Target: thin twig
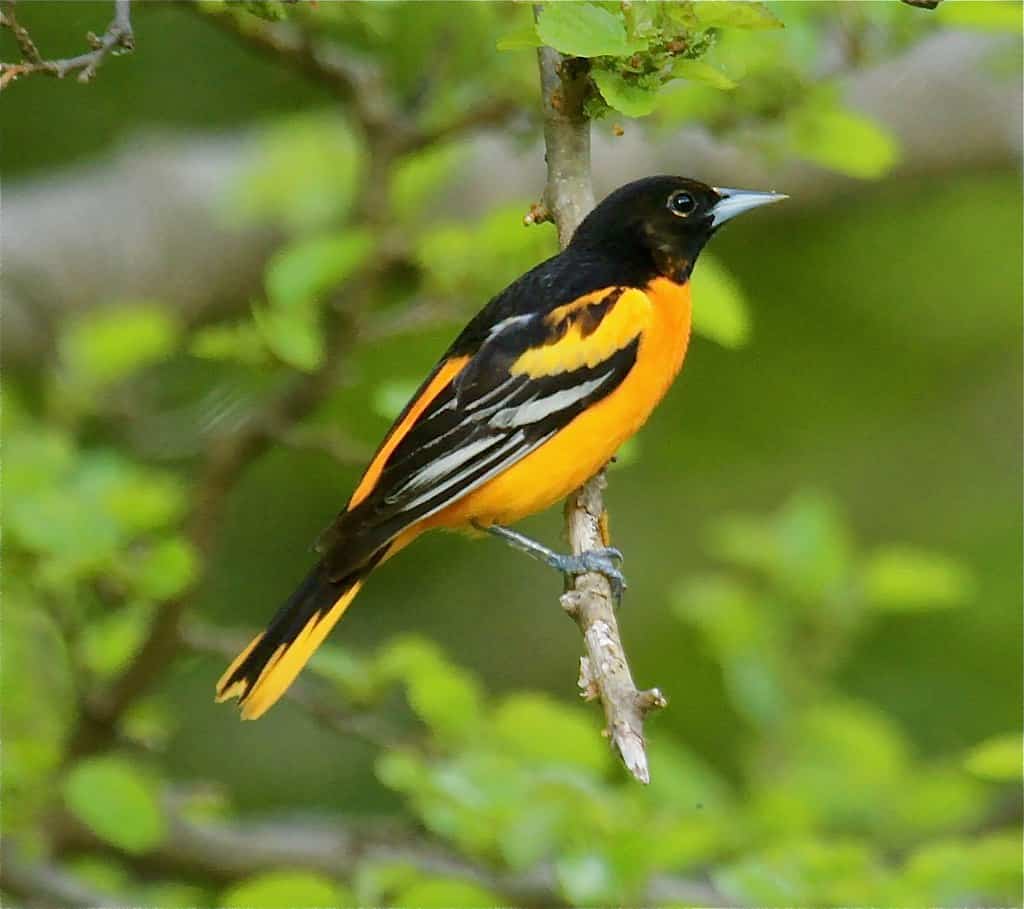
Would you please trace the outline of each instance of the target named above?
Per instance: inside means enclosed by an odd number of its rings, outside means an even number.
[[[614,598],[607,578],[595,572],[575,577],[573,588],[562,597],[563,608],[575,619],[583,635],[587,654],[581,662],[580,684],[585,697],[599,697],[605,713],[609,738],[632,776],[646,784],[650,777],[642,725],[647,712],[666,706],[666,700],[657,689],[641,692],[634,683],[616,623]],[[542,47],[538,52],[543,103],[547,177],[542,206],[531,219],[537,222],[542,214],[554,219],[562,248],[570,242],[573,232],[594,204],[590,160],[590,125],[583,106],[590,85],[583,61],[567,60],[552,48]],[[591,479],[566,501],[566,531],[574,554],[608,546],[606,514],[602,494],[606,483],[602,473]]]
[[[23,59],[21,63],[0,63],[0,90],[4,89],[18,77],[36,73],[46,74],[62,79],[71,72],[80,71],[76,81],[83,83],[89,82],[108,55],[118,50],[128,52],[133,50],[135,45],[130,16],[131,0],[114,0],[115,14],[103,35],[98,38],[90,32],[86,37],[93,49],[89,52],[74,57],[55,60],[43,59],[37,47],[25,27],[16,21],[13,0],[8,0],[5,10],[0,14],[0,26],[12,31],[18,43]]]

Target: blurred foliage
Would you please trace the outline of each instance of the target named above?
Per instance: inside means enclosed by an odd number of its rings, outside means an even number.
[[[764,905],[898,905],[1011,904],[1020,892],[1021,737],[1004,691],[972,704],[1015,591],[1004,567],[1019,556],[1019,527],[995,526],[986,477],[965,469],[960,499],[903,503],[921,519],[913,534],[885,532],[901,479],[876,476],[868,493],[843,476],[849,455],[825,452],[854,514],[807,486],[809,448],[758,489],[736,445],[775,468],[771,452],[811,436],[837,451],[891,417],[944,447],[957,398],[934,370],[983,375],[1020,328],[1004,263],[1017,245],[1000,179],[920,193],[910,205],[888,184],[825,232],[820,215],[736,254],[703,258],[695,277],[696,316],[698,373],[686,431],[657,420],[620,458],[628,539],[648,542],[630,557],[639,599],[671,602],[664,618],[628,611],[623,625],[643,630],[644,671],[695,689],[650,727],[653,784],[626,783],[600,735],[597,710],[565,701],[566,650],[579,642],[532,628],[521,564],[512,575],[480,556],[460,575],[458,542],[446,540],[382,589],[393,606],[371,647],[324,646],[305,680],[326,711],[364,732],[376,785],[358,770],[358,744],[287,724],[295,705],[278,707],[266,733],[239,732],[224,712],[205,718],[215,661],[187,655],[124,714],[110,747],[84,756],[68,750],[77,722],[136,657],[158,614],[207,582],[192,617],[257,621],[301,554],[287,547],[340,502],[355,468],[276,450],[249,469],[229,508],[229,533],[200,553],[184,528],[198,506],[200,450],[246,422],[272,390],[323,367],[332,320],[353,319],[340,386],[298,430],[333,430],[372,446],[455,329],[493,293],[556,249],[551,228],[523,228],[526,197],[480,212],[449,204],[470,155],[459,131],[400,155],[385,173],[369,220],[362,195],[377,152],[349,111],[287,103],[299,90],[252,71],[233,106],[203,115],[222,125],[261,112],[262,160],[220,199],[225,220],[280,227],[284,241],[266,265],[264,292],[226,320],[186,326],[166,299],[122,299],[58,326],[53,353],[36,375],[7,384],[4,411],[5,546],[2,701],[4,834],[33,856],[51,857],[78,882],[135,903],[166,906],[505,905],[501,881],[550,870],[555,897],[576,906],[652,902],[652,883],[681,877],[737,903]],[[534,24],[526,4],[460,4],[457,25],[447,4],[202,3],[200,15],[231,15],[243,31],[283,23],[382,70],[392,98],[417,129],[442,131],[475,105],[505,101],[520,111],[507,128],[527,141],[537,135],[534,47],[541,41],[591,61],[591,115],[646,117],[653,134],[693,122],[780,161],[797,157],[863,180],[886,176],[901,154],[890,132],[844,104],[845,73],[887,59],[943,25],[1018,33],[1018,4],[946,2],[934,16],[893,3],[550,3]],[[194,823],[248,822],[289,800],[328,810],[340,800],[392,814],[405,835],[444,845],[481,872],[475,877],[374,856],[339,877],[285,865],[167,880],[159,859],[180,810]],[[673,558],[681,524],[668,499],[697,514],[726,486],[762,502],[799,488],[782,506],[761,514],[722,513],[707,522],[700,565]],[[233,74],[199,17],[183,28],[216,96]],[[972,312],[933,303],[954,282],[944,270],[948,249],[971,251]],[[906,708],[928,678],[981,676],[960,702]],[[445,649],[423,636],[388,630],[450,613]],[[934,540],[959,520],[977,545],[935,546],[884,539]],[[899,304],[841,288],[873,285],[902,288]],[[923,267],[902,245],[925,230],[932,251]],[[920,415],[926,393],[943,396],[937,432]],[[540,686],[538,672],[557,663],[560,699]],[[138,9],[140,23],[174,22],[175,11]],[[120,76],[112,62],[89,92],[111,91]],[[789,337],[811,321],[823,331],[802,348]],[[369,270],[377,280],[366,302],[350,295]],[[885,514],[864,534],[865,501]],[[60,838],[68,824],[84,829],[77,842]],[[502,676],[496,640],[515,670]],[[339,794],[329,773],[351,772]],[[806,313],[832,303],[828,321]],[[871,372],[855,372],[870,349]]]

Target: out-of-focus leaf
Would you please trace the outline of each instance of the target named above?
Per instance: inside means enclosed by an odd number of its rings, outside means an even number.
[[[726,897],[742,905],[869,905],[885,902],[881,897],[888,883],[886,873],[868,845],[852,840],[832,842],[815,840],[805,840],[776,846],[759,853],[752,853],[711,873],[714,882]]]
[[[866,596],[875,608],[887,611],[914,611],[959,606],[969,598],[973,585],[971,575],[963,564],[946,556],[905,546],[886,546],[875,551],[863,566],[863,582]]]
[[[396,164],[392,172],[390,193],[394,214],[401,220],[407,220],[420,213],[427,203],[442,196],[448,183],[454,175],[456,170],[465,159],[468,151],[466,145],[454,142],[429,148],[404,157]]]
[[[959,905],[968,902],[975,905],[1015,905],[1019,900],[1022,885],[1021,846],[1020,831],[999,833],[968,839],[948,839],[924,845],[914,852],[907,861],[900,882],[904,898],[920,905],[938,906]]]
[[[76,381],[83,381],[91,385],[103,385],[126,377],[144,366],[165,359],[176,350],[181,327],[169,311],[154,303],[139,302],[101,308],[71,323],[62,334],[59,342],[62,360]]]
[[[580,57],[619,56],[629,54],[646,47],[646,41],[628,40],[624,22],[620,16],[593,3],[585,2],[545,4],[537,21],[537,34],[544,43],[567,55]]]
[[[124,866],[110,858],[93,855],[74,856],[67,863],[68,868],[76,879],[84,882],[91,888],[100,892],[113,895],[126,893],[131,887],[131,877]]]
[[[45,806],[50,795],[50,776],[59,765],[74,713],[75,693],[67,651],[59,629],[37,600],[8,577],[4,577],[3,632],[0,636],[0,663],[3,683],[0,687],[0,712],[3,718],[3,801],[5,830],[11,834],[38,826],[32,819]]]
[[[28,550],[58,557],[75,572],[91,572],[101,567],[111,559],[122,539],[119,529],[109,516],[68,495],[66,490],[53,489],[31,499],[16,500],[7,504],[5,516],[6,525],[13,540]]]
[[[102,678],[111,678],[125,667],[144,639],[152,612],[148,604],[130,604],[93,619],[82,629],[80,643],[82,659],[87,667]]]
[[[561,764],[596,774],[607,769],[609,762],[609,751],[592,722],[581,712],[539,694],[523,693],[507,697],[496,710],[493,717],[493,734],[497,742],[511,754],[523,760],[545,764]]]
[[[179,882],[164,881],[148,885],[143,889],[142,894],[145,904],[163,909],[195,909],[195,907],[213,905],[212,896],[201,887]]]
[[[673,63],[671,70],[673,76],[689,81],[702,83],[717,89],[728,91],[736,88],[738,84],[719,69],[702,60],[680,59]]]
[[[900,845],[909,842],[919,842],[925,837],[943,834],[951,830],[965,829],[978,824],[989,809],[984,784],[955,767],[937,766],[924,766],[911,769],[888,803],[888,817],[883,820],[881,833],[890,841]]]
[[[344,121],[334,116],[304,115],[278,120],[263,135],[257,161],[229,191],[227,201],[228,211],[245,220],[265,220],[295,231],[307,231],[341,223],[349,211],[363,165],[363,151],[354,133]]]
[[[636,118],[645,116],[651,113],[657,105],[657,90],[644,87],[634,81],[627,80],[623,75],[615,71],[596,68],[592,73],[592,77],[605,100],[609,105],[627,116]]]
[[[739,28],[744,29],[780,29],[784,27],[783,23],[763,2],[748,2],[740,0],[715,0],[712,2],[697,2],[692,5],[701,25],[705,27]]]
[[[9,502],[12,495],[20,496],[42,492],[61,482],[70,471],[74,463],[74,448],[70,439],[58,430],[48,427],[30,431],[21,431],[5,435],[4,444],[3,479]]]
[[[253,302],[252,309],[255,324],[268,348],[283,362],[304,372],[313,372],[323,363],[324,345],[317,312],[313,308],[288,314]]]
[[[383,677],[398,679],[405,683],[410,705],[417,714],[439,737],[449,740],[462,740],[480,726],[482,714],[482,698],[478,682],[466,671],[448,661],[437,646],[422,639],[409,636],[400,638],[390,644],[380,656],[378,670]]]
[[[788,140],[794,153],[807,160],[838,172],[863,179],[877,179],[889,172],[899,158],[899,147],[896,138],[876,122],[851,111],[818,103],[810,103],[791,112],[786,122]]]
[[[1013,733],[990,738],[970,750],[964,760],[964,766],[971,773],[980,778],[999,782],[1020,781],[1022,774],[1022,761],[1024,757],[1022,753],[1022,739],[1019,733]]]
[[[704,635],[721,667],[727,688],[737,709],[756,724],[774,723],[781,718],[787,705],[783,668],[786,660],[782,645],[782,630],[766,615],[766,604],[741,583],[727,576],[694,577],[676,591],[675,610],[685,621],[694,622]]]
[[[709,548],[715,555],[736,565],[756,569],[783,586],[786,591],[799,596],[807,608],[818,609],[822,598],[846,580],[852,558],[852,546],[847,529],[835,505],[826,497],[811,490],[796,495],[769,520],[739,516],[725,516],[712,526]]]
[[[292,245],[275,254],[267,267],[266,278],[267,306],[253,305],[255,323],[267,346],[286,363],[305,371],[313,371],[323,362],[324,350],[320,321],[321,296],[329,289],[345,280],[365,259],[371,250],[373,243],[367,231],[354,230],[318,236]]]
[[[184,513],[187,506],[187,495],[183,483],[172,475],[152,470],[135,469],[125,471],[118,481],[110,487],[104,498],[109,511],[129,533],[142,533],[164,528],[178,520]]]
[[[582,906],[599,905],[616,901],[615,897],[620,885],[614,869],[603,855],[596,852],[584,852],[563,857],[556,862],[556,872],[560,888],[570,903]]]
[[[196,577],[198,561],[192,545],[183,537],[173,537],[156,542],[143,556],[133,574],[132,580],[138,596],[157,601],[168,600],[178,595],[188,588]]]
[[[1020,34],[1023,26],[1021,4],[1015,0],[1004,2],[1000,0],[988,0],[982,3],[976,2],[952,2],[946,1],[930,14],[943,25],[954,28],[963,28]]]
[[[451,878],[430,878],[419,880],[400,890],[394,901],[394,905],[422,907],[423,909],[478,909],[505,905],[506,901],[490,891],[468,881]]]
[[[766,835],[778,837],[790,832],[776,826],[778,819],[772,809],[773,801],[759,798],[763,792],[773,797],[783,792],[804,803],[818,825],[831,829],[877,831],[891,822],[890,805],[900,793],[910,763],[909,746],[903,731],[884,714],[864,704],[840,702],[828,702],[802,711],[787,722],[781,751],[786,755],[786,761],[759,778],[755,791],[755,811]]]
[[[70,811],[100,838],[129,853],[144,853],[158,845],[166,834],[166,825],[159,803],[157,787],[150,777],[122,758],[111,755],[84,759],[74,766],[65,778],[63,786],[65,801]]]
[[[196,332],[188,349],[192,355],[203,359],[232,361],[249,365],[261,365],[267,362],[267,348],[256,326],[252,322],[218,324],[205,327]]]
[[[274,870],[248,878],[234,885],[222,893],[218,901],[218,905],[243,909],[300,909],[304,907],[327,907],[353,904],[352,898],[334,881],[316,873],[298,870]]]
[[[694,270],[692,281],[693,313],[694,330],[728,348],[741,347],[749,338],[751,328],[747,303],[741,287],[735,279],[712,258],[705,253]]]
[[[342,232],[320,235],[288,246],[276,253],[268,264],[265,278],[267,295],[271,306],[283,312],[299,309],[315,301],[320,294],[344,281],[366,258],[374,245],[370,236],[365,230],[351,229]]]

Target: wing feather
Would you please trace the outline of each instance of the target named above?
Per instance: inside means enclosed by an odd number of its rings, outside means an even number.
[[[550,312],[505,319],[486,336],[479,348],[460,369],[434,373],[443,377],[430,386],[431,399],[424,407],[407,409],[414,417],[375,467],[373,487],[341,514],[324,537],[349,540],[360,535],[377,547],[410,525],[454,503],[527,456],[561,430],[588,407],[615,390],[632,369],[651,305],[643,291],[612,287]],[[333,570],[347,571],[350,553]],[[324,554],[330,571],[330,552]]]

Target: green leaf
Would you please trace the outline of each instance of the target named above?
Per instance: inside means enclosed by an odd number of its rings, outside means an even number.
[[[159,803],[157,787],[149,777],[126,760],[115,756],[104,756],[85,759],[74,766],[64,779],[63,792],[67,807],[78,819],[103,840],[129,853],[144,853],[159,845],[166,833],[166,825]]]
[[[47,612],[42,609],[36,595],[17,581],[8,564],[3,583],[3,626],[0,638],[0,666],[2,670],[0,689],[0,714],[3,720],[3,808],[5,833],[12,835],[26,833],[39,828],[38,813],[51,808],[52,775],[59,766],[64,754],[65,742],[75,715],[76,692],[67,651],[60,629]]]
[[[736,348],[745,344],[749,338],[751,328],[746,301],[742,289],[736,280],[712,258],[705,253],[694,270],[692,279],[693,323],[696,332],[715,341],[725,347]]]
[[[986,2],[965,2],[965,0],[947,0],[933,12],[929,13],[936,21],[948,27],[974,29],[985,31],[1006,32],[1020,34],[1022,29],[1022,4],[1016,0],[1005,2],[990,0]]]
[[[450,878],[432,878],[419,880],[399,891],[391,905],[418,907],[418,909],[480,909],[480,907],[495,907],[505,905],[507,901],[490,891],[468,881]]]
[[[345,231],[322,235],[290,245],[276,253],[269,262],[265,277],[267,295],[271,307],[283,311],[293,311],[314,303],[321,294],[342,282],[359,267],[371,251],[373,243],[368,231],[351,229]]]
[[[703,27],[713,27],[751,29],[780,29],[785,26],[764,3],[745,0],[699,0],[691,5]]]
[[[252,308],[254,322],[266,345],[281,361],[304,372],[313,372],[322,364],[324,356],[324,344],[318,320],[314,312],[284,313],[261,305],[253,301]]]
[[[528,761],[543,764],[560,764],[597,773],[605,771],[609,765],[609,750],[594,723],[581,711],[559,703],[544,695],[531,693],[521,693],[507,697],[493,714],[493,733],[500,746],[513,756]]]
[[[6,434],[4,439],[3,480],[10,501],[11,494],[22,496],[42,492],[63,481],[73,467],[75,455],[71,439],[64,434],[51,427],[32,427],[30,431],[22,431]]]
[[[794,110],[786,121],[787,138],[795,154],[818,165],[855,177],[866,179],[877,179],[889,172],[898,160],[899,146],[894,136],[874,121],[848,110],[813,103]]]
[[[171,599],[186,590],[196,578],[198,570],[198,559],[192,546],[184,537],[173,537],[158,542],[145,553],[132,576],[134,587],[139,596],[160,602]]]
[[[500,51],[506,51],[537,48],[544,43],[538,35],[536,26],[531,26],[509,33],[498,39],[496,49]]]
[[[624,21],[620,16],[592,3],[584,2],[556,2],[545,4],[537,21],[537,34],[544,43],[567,55],[588,58],[603,56],[623,56],[646,48],[646,42],[630,41],[627,36]]]
[[[429,203],[441,195],[461,164],[466,160],[468,150],[465,144],[453,142],[433,146],[402,158],[392,169],[390,191],[392,206],[395,216],[402,220],[408,220],[420,214]]]
[[[229,211],[242,221],[265,221],[292,231],[303,231],[339,224],[348,214],[363,166],[363,151],[353,130],[333,112],[329,115],[302,115],[276,120],[261,138],[256,163],[228,190],[226,202]]]
[[[862,569],[865,594],[876,609],[887,611],[914,611],[953,607],[963,604],[970,596],[973,586],[971,574],[964,565],[956,560],[939,554],[904,546],[889,546],[877,550],[868,558]]]
[[[143,533],[164,528],[176,522],[184,513],[187,506],[187,493],[184,484],[176,477],[153,470],[127,469],[104,497],[105,504],[112,516],[130,533]]]
[[[313,371],[321,365],[324,354],[322,333],[319,325],[321,297],[328,290],[344,281],[369,255],[373,244],[368,232],[359,230],[348,231],[322,235],[290,245],[273,256],[268,266],[265,278],[268,306],[253,305],[256,325],[268,347],[285,362],[303,371]]]
[[[146,604],[130,604],[93,619],[82,629],[80,643],[82,658],[86,666],[101,678],[111,678],[125,667],[145,638],[153,610]]]
[[[671,70],[673,76],[679,78],[708,85],[714,88],[728,91],[736,88],[738,84],[719,69],[701,60],[679,59],[673,63]]]
[[[988,739],[971,749],[964,760],[964,767],[971,773],[981,778],[998,782],[1020,781],[1022,774],[1022,740],[1019,733],[1009,733]]]
[[[176,350],[181,327],[171,314],[154,303],[141,302],[101,308],[74,322],[63,333],[59,342],[62,359],[76,380],[96,385],[102,385],[124,378],[143,367],[166,358]]]
[[[264,365],[267,361],[267,348],[256,326],[250,322],[215,324],[201,329],[194,335],[190,344],[189,351],[193,356],[204,359],[231,361],[248,365]]]
[[[908,897],[920,904],[935,906],[961,905],[969,901],[972,905],[1018,905],[1022,885],[1021,862],[1021,837],[1019,831],[997,833],[970,839],[948,839],[926,844],[914,852],[907,861],[901,882]]]
[[[601,905],[611,902],[616,902],[615,897],[619,884],[615,870],[605,856],[595,852],[587,852],[562,857],[556,863],[556,873],[560,887],[570,903],[582,906]]]
[[[885,872],[868,845],[853,841],[834,842],[807,840],[776,846],[759,853],[751,853],[734,863],[725,865],[711,874],[714,882],[727,898],[743,905],[866,905],[883,903],[882,895],[886,883]]]
[[[636,118],[645,116],[651,113],[657,105],[657,91],[643,87],[635,82],[626,79],[620,73],[602,69],[595,69],[592,73],[593,79],[605,100],[609,105],[627,116]]]
[[[441,738],[451,740],[464,740],[479,727],[482,717],[482,697],[478,682],[469,672],[449,662],[438,647],[430,642],[413,636],[398,639],[385,649],[379,659],[379,671],[384,678],[399,679],[405,683],[410,707]]]
[[[339,898],[339,886],[330,879],[312,872],[296,870],[274,870],[251,877],[232,886],[221,894],[217,904],[226,907],[239,907],[243,909],[299,909],[303,907],[332,907],[344,902],[351,903],[351,899]]]

